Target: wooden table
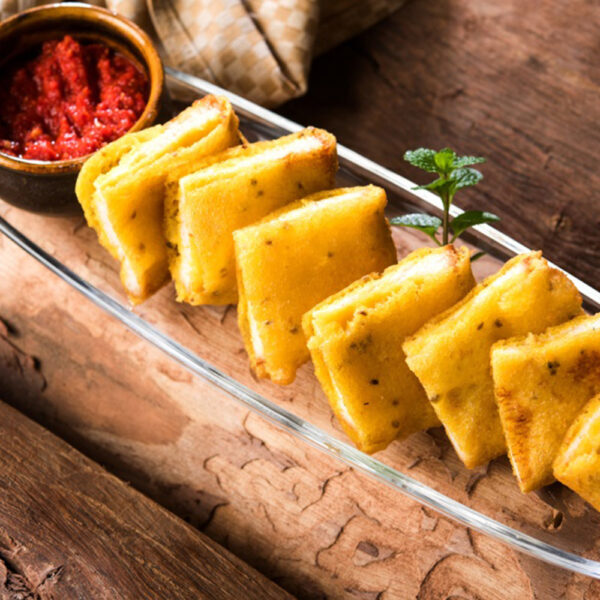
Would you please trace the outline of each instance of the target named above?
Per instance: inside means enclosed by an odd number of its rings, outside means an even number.
[[[0,342],[2,396],[184,518],[300,598],[389,598],[592,599],[600,595],[599,583],[540,564],[460,526],[349,470],[262,421],[189,375],[94,308],[6,240],[0,243],[0,315],[7,325]],[[596,154],[600,149],[599,117],[600,55],[597,28],[600,6],[577,0],[566,4],[448,0],[413,2],[365,34],[315,61],[310,94],[281,109],[289,117],[331,129],[343,143],[406,175],[418,177],[400,158],[407,147],[451,145],[462,153],[484,154],[491,160],[483,168],[486,178],[478,188],[464,193],[459,205],[493,210],[503,217],[501,228],[596,285],[600,256]],[[510,485],[506,461],[495,462],[483,481],[480,472],[469,478],[440,439],[423,435],[399,459],[426,478],[428,470],[441,472],[450,490],[493,513],[494,487]],[[117,287],[113,264],[93,242],[93,235],[77,220],[47,222],[0,205],[0,211],[16,224],[47,237],[47,246],[95,281]],[[194,312],[174,306],[167,289],[138,310],[158,323],[173,323],[198,349],[222,322],[221,342],[234,354],[242,349],[232,313],[210,309]],[[533,498],[539,527],[571,527],[574,537],[590,533],[577,527],[577,517],[562,523],[553,507]],[[298,386],[316,399],[309,408],[320,425],[332,427],[316,383],[309,372],[302,372]],[[269,389],[275,399],[294,410],[294,391]],[[242,380],[253,383],[232,361],[231,367]],[[65,230],[74,237],[72,248],[63,245]],[[571,506],[574,515],[586,510],[582,503]]]
[[[403,151],[421,146],[439,148],[449,145],[462,154],[484,155],[490,162],[481,168],[486,178],[476,189],[460,194],[458,204],[464,208],[488,209],[503,217],[499,228],[530,247],[541,249],[551,259],[591,283],[597,283],[600,266],[600,171],[596,165],[600,144],[600,101],[600,46],[598,42],[599,3],[575,0],[566,3],[477,0],[413,0],[385,21],[314,62],[309,95],[285,106],[284,113],[297,121],[330,128],[344,144],[415,180],[422,175],[402,160]]]
[[[154,598],[168,598],[172,600],[237,600],[242,597],[252,600],[292,600],[289,595],[208,538],[98,466],[49,432],[0,401],[0,599],[5,600],[44,600],[84,598],[99,600]]]

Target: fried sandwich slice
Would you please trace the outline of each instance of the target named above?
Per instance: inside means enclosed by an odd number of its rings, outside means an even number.
[[[560,447],[554,463],[554,476],[562,483],[577,493],[593,506],[596,510],[600,511],[600,393],[589,401],[571,425]]]
[[[142,302],[163,285],[169,278],[165,236],[163,231],[165,184],[166,175],[183,175],[195,169],[196,161],[240,143],[238,121],[229,102],[223,98],[205,96],[163,126],[152,127],[152,134],[142,144],[134,144],[127,153],[123,154],[117,164],[105,172],[98,168],[102,161],[86,163],[80,175],[82,182],[79,186],[80,202],[92,208],[85,213],[93,215],[88,223],[97,231],[100,241],[121,264],[121,280],[132,303]],[[88,199],[91,181],[94,189],[91,201]],[[112,151],[111,145],[105,148],[108,157]],[[117,139],[116,145],[125,143]]]
[[[402,346],[404,339],[415,332],[427,321],[456,303],[474,287],[475,283],[471,270],[469,251],[464,247],[457,250],[451,245],[436,249],[422,248],[412,252],[398,264],[388,267],[383,273],[365,277],[317,305],[304,316],[303,323],[316,373],[329,399],[333,411],[349,436],[361,450],[370,453],[384,449],[392,440],[404,438],[413,433],[441,425],[418,379],[407,366]]]
[[[522,491],[527,493],[553,481],[552,465],[567,430],[585,404],[595,394],[600,392],[600,314],[592,317],[585,315],[558,326],[547,329],[544,333],[506,340],[492,346],[491,359],[496,399],[512,465]]]
[[[76,186],[76,195],[82,207],[88,225],[97,231],[100,226],[95,211],[94,199],[95,189],[95,182],[98,177],[105,174],[118,165],[123,157],[136,148],[159,135],[164,128],[160,124],[140,131],[129,133],[103,147],[87,159],[77,179]]]
[[[169,250],[169,266],[176,288],[178,300],[192,304],[228,304],[237,302],[237,292],[233,236],[233,231],[256,222],[271,212],[308,194],[330,188],[334,185],[337,164],[336,143],[335,137],[323,130],[310,128],[275,140],[263,141],[231,149],[197,164],[195,172],[182,178],[172,177],[167,184],[165,227]]]
[[[366,274],[381,271],[396,261],[396,253],[384,211],[386,196],[382,189],[374,186],[346,188],[315,194],[275,212],[260,223],[234,232],[239,292],[238,318],[242,334],[250,359],[252,368],[258,377],[269,378],[278,384],[288,384],[294,380],[297,368],[310,357],[302,327],[302,316],[318,303]]]
[[[418,377],[459,456],[468,468],[473,468],[506,452],[506,444],[495,400],[490,361],[490,351],[493,344],[499,340],[532,332],[538,334],[548,327],[568,320],[581,313],[581,297],[572,282],[560,271],[550,267],[540,252],[530,252],[515,257],[506,263],[500,271],[477,286],[455,306],[430,321],[403,344],[408,366]]]

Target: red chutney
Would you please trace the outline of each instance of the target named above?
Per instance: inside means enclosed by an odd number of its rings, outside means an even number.
[[[99,43],[81,44],[68,35],[61,40],[55,40],[44,43],[40,55],[24,64],[0,80],[0,152],[28,159],[47,161],[65,160],[87,155],[126,133],[138,119],[145,107],[148,95],[148,79],[132,61]]]

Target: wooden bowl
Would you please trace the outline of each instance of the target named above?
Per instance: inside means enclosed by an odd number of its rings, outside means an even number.
[[[144,68],[149,81],[149,96],[145,109],[130,131],[137,131],[152,125],[157,119],[165,98],[164,76],[162,62],[154,45],[148,36],[134,23],[103,8],[79,3],[45,5],[22,12],[0,23],[0,70],[25,53],[52,39],[61,39],[66,33],[79,40],[100,42],[123,54]],[[35,212],[58,215],[73,214],[80,210],[74,192],[76,178],[87,156],[53,162],[23,159],[0,152],[0,199],[23,209]]]

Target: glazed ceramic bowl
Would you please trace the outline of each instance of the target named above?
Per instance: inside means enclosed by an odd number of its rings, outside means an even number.
[[[0,72],[25,53],[39,47],[47,40],[60,39],[67,33],[78,40],[100,42],[130,58],[145,70],[149,81],[149,97],[143,113],[129,131],[138,131],[155,123],[164,104],[165,94],[163,67],[156,48],[148,36],[134,23],[105,9],[80,3],[46,5],[22,12],[0,23]],[[87,157],[50,162],[23,159],[0,152],[0,199],[23,209],[48,214],[62,215],[76,212],[79,208],[74,191],[77,175]]]

